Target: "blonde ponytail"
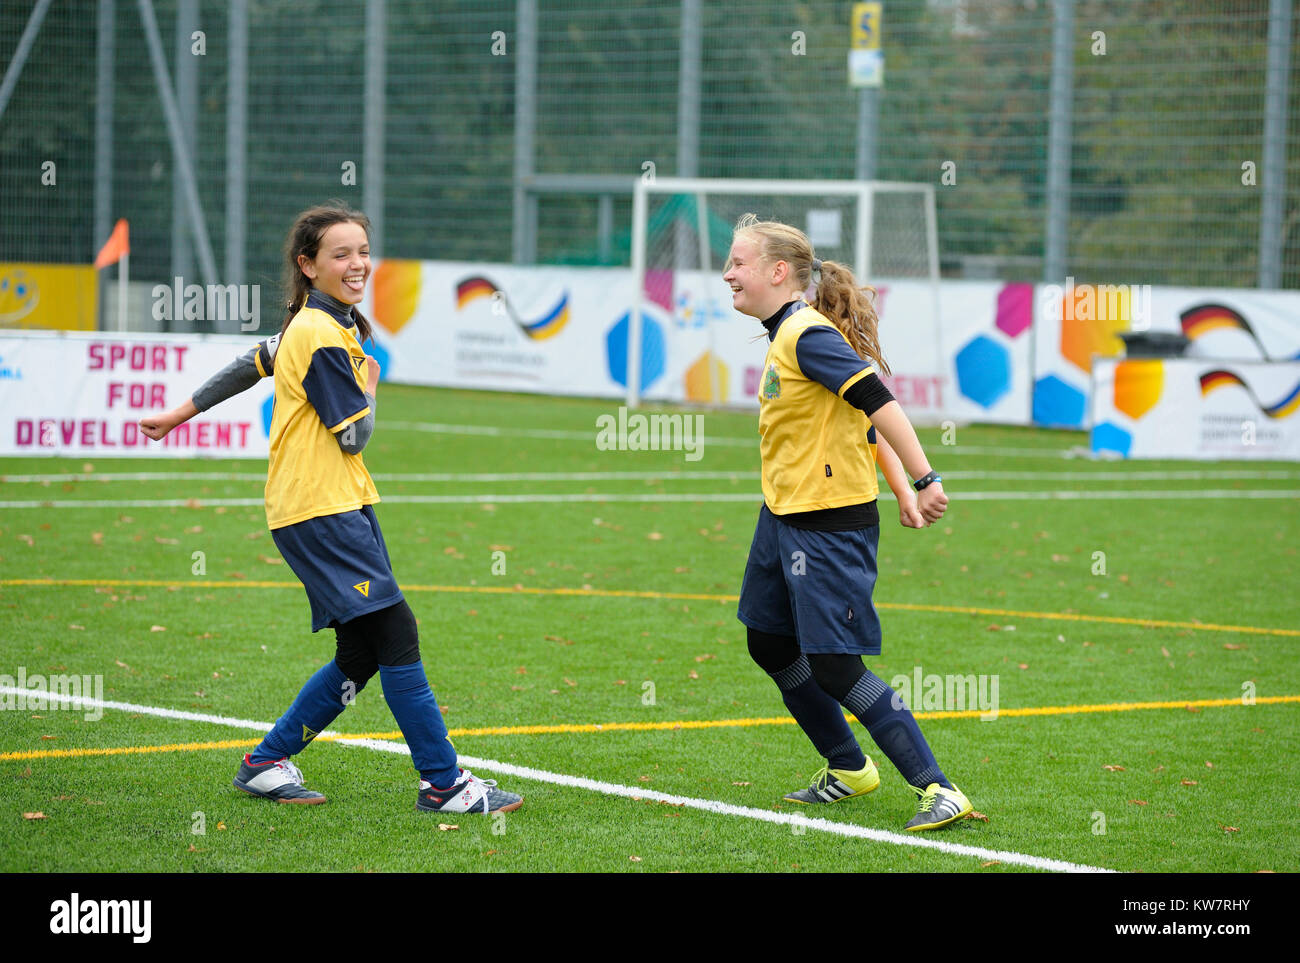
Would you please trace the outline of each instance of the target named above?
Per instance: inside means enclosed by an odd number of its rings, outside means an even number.
[[[875,288],[860,286],[849,267],[833,261],[815,261],[820,274],[811,306],[837,326],[859,357],[873,363],[883,376],[891,373],[881,351],[878,334],[878,317],[874,306]],[[762,258],[771,261],[784,261],[789,265],[792,285],[805,292],[814,281],[814,256],[811,242],[803,232],[789,225],[773,221],[763,221],[750,212],[738,220],[733,236],[745,236],[756,241]]]
[[[878,330],[879,321],[874,305],[875,289],[869,286],[859,286],[851,270],[838,262],[825,261],[821,263],[821,278],[811,307],[836,324],[860,358],[874,362],[881,375],[890,375],[889,365],[884,360],[879,341]]]

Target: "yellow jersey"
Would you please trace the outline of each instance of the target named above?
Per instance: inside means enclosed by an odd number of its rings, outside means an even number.
[[[365,395],[365,353],[358,340],[355,326],[345,327],[323,309],[304,305],[285,330],[274,357],[275,400],[269,440],[269,464],[265,496],[268,527],[274,530],[312,518],[352,511],[381,500],[360,454],[349,454],[341,449],[336,435],[371,411]]]

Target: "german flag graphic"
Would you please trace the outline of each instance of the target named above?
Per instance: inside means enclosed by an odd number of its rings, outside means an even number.
[[[555,305],[536,320],[525,320],[517,313],[505,292],[487,278],[480,276],[470,276],[457,283],[457,309],[462,310],[473,301],[485,297],[494,298],[501,304],[506,314],[526,336],[533,340],[545,340],[556,335],[567,325],[570,315],[568,293],[564,291]]]
[[[1212,391],[1228,385],[1235,385],[1245,390],[1257,407],[1270,418],[1279,419],[1288,417],[1300,407],[1300,382],[1288,394],[1275,404],[1267,405],[1261,402],[1247,383],[1235,373],[1226,369],[1214,369],[1204,373],[1199,377],[1202,397],[1208,396]]]
[[[1254,343],[1262,358],[1270,360],[1268,353],[1245,317],[1232,308],[1216,303],[1206,303],[1189,308],[1180,314],[1182,333],[1191,340],[1196,340],[1212,330],[1235,329],[1243,331]]]

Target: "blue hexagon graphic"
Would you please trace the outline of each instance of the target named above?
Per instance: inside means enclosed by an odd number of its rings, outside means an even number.
[[[273,389],[261,406],[262,425],[265,436],[269,438],[273,415],[275,396]]]
[[[955,361],[958,384],[961,393],[986,409],[990,408],[1010,391],[1010,357],[1006,349],[996,341],[984,335],[977,335],[956,354]]]
[[[666,346],[662,325],[643,309],[642,321],[640,388],[643,393],[653,385],[664,373],[666,365]],[[628,343],[631,311],[622,314],[606,335],[607,361],[611,379],[623,387],[627,386]]]
[[[1130,432],[1110,422],[1094,425],[1091,435],[1091,446],[1093,453],[1117,453],[1127,458],[1130,451],[1133,439]]]
[[[381,373],[381,381],[388,381],[388,368],[390,353],[376,340],[372,338],[363,343],[363,349],[368,354],[376,358],[380,365]]]
[[[1037,424],[1047,426],[1079,428],[1083,426],[1086,401],[1086,395],[1053,374],[1039,379],[1035,384],[1033,399],[1033,421]]]

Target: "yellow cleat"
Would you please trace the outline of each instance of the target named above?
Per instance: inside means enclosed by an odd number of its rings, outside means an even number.
[[[974,811],[973,807],[965,795],[954,786],[951,790],[933,782],[924,791],[916,787],[910,787],[920,795],[919,812],[907,823],[905,830],[914,832],[942,828]]]
[[[815,804],[832,803],[871,792],[880,785],[880,779],[876,768],[868,756],[864,768],[855,771],[832,769],[824,767],[816,773],[809,787],[789,793],[783,797],[787,801],[803,804]]]

